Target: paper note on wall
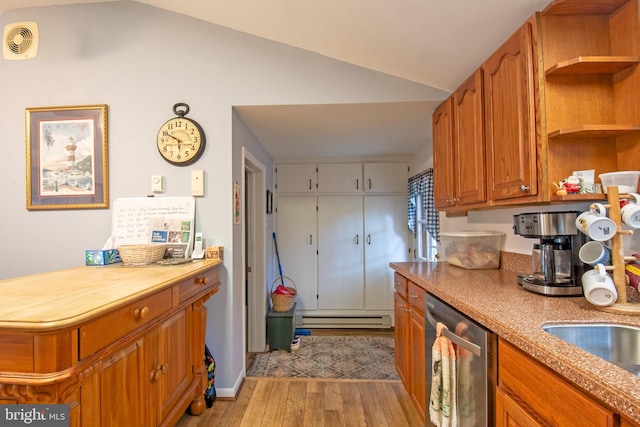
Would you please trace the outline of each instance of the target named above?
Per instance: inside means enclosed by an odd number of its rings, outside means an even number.
[[[113,206],[112,227],[112,238],[114,247],[128,244],[165,243],[172,246],[177,257],[190,256],[193,240],[193,233],[195,214],[195,199],[191,197],[174,197],[146,198],[122,198],[116,199]]]

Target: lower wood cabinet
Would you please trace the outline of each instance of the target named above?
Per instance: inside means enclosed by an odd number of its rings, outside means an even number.
[[[425,419],[426,409],[425,333],[425,319],[424,315],[425,293],[423,289],[396,272],[394,278],[395,293],[394,297],[395,335],[395,347],[396,369],[412,400],[422,418]]]
[[[218,290],[220,282],[217,264],[211,264],[173,279],[155,271],[147,274],[156,277],[158,289],[141,297],[125,297],[122,304],[115,303],[100,315],[44,335],[34,333],[33,340],[39,344],[34,346],[30,356],[24,352],[25,345],[4,347],[0,357],[7,366],[14,359],[33,358],[34,366],[56,348],[62,353],[61,344],[66,346],[72,357],[60,358],[70,366],[36,368],[38,372],[28,371],[24,362],[24,372],[0,372],[0,403],[58,403],[70,405],[70,426],[174,426],[187,408],[196,416],[205,410],[204,393],[207,383],[204,355],[206,316],[205,301]],[[0,342],[11,342],[13,337],[28,334],[0,329]],[[69,340],[56,338],[65,337],[68,333],[76,338]]]
[[[609,427],[633,424],[620,424],[620,417],[611,410],[581,391],[557,374],[505,341],[500,339],[498,349],[498,365],[499,379],[496,395],[496,425],[500,427],[529,426],[592,426]]]

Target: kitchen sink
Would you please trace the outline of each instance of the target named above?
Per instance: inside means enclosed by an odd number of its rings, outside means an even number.
[[[640,327],[612,324],[548,324],[541,326],[543,330],[554,335],[563,340],[616,365],[640,377]]]

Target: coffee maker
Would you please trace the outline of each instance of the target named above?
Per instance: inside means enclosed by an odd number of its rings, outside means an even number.
[[[581,247],[586,241],[586,236],[578,231],[575,225],[576,218],[581,212],[571,211],[545,212],[526,213],[514,215],[514,232],[522,237],[539,239],[539,243],[534,243],[532,257],[532,273],[518,275],[518,282],[524,289],[541,294],[553,296],[571,296],[582,295],[582,289],[581,278],[584,271],[584,264],[579,258],[578,254]]]

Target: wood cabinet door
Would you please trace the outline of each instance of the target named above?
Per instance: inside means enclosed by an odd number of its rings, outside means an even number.
[[[364,251],[365,239],[363,233],[363,196],[318,196],[318,309],[341,309],[362,310],[364,306]]]
[[[277,196],[277,202],[276,230],[279,254],[284,275],[295,281],[297,290],[297,310],[318,310],[317,265],[317,196]]]
[[[321,163],[317,165],[318,173],[318,193],[346,193],[363,192],[362,163]]]
[[[432,116],[433,142],[434,186],[434,204],[437,209],[442,209],[451,207],[454,202],[454,197],[456,177],[454,172],[453,147],[453,99],[450,97],[441,104],[434,112]]]
[[[409,330],[408,302],[397,293],[394,293],[394,319],[395,325],[394,329],[395,347],[395,364],[396,370],[400,379],[409,392],[410,386],[408,381],[409,377],[409,353],[408,348],[409,340],[408,336]]]
[[[540,427],[543,425],[539,423],[504,392],[498,387],[496,390],[496,427]]]
[[[454,168],[456,172],[455,189],[456,205],[461,206],[480,204],[486,202],[486,184],[484,110],[483,81],[482,69],[477,69],[453,94],[453,109],[454,127],[453,131],[454,145]]]
[[[407,199],[405,195],[380,195],[364,197],[364,208],[365,294],[365,308],[373,310],[393,310],[394,279],[393,272],[389,267],[389,262],[407,262],[409,255],[407,224]]]
[[[167,417],[191,384],[194,377],[192,366],[193,355],[191,343],[194,331],[190,329],[187,313],[190,307],[178,312],[158,326],[156,333],[156,341],[155,345],[156,355],[155,364],[152,368],[152,378],[156,391],[156,414],[157,420],[162,421]]]
[[[280,164],[276,166],[276,172],[275,176],[277,193],[315,193],[317,180],[316,168],[316,164]]]
[[[483,66],[485,98],[485,111],[488,199],[493,201],[535,196],[537,191],[536,144],[537,144],[535,118],[536,108],[532,32],[531,24],[527,22],[487,59]]]
[[[105,358],[99,376],[99,402],[95,402],[99,407],[101,426],[129,426],[133,427],[155,425],[151,416],[151,408],[153,401],[153,397],[150,392],[149,366],[151,357],[150,348],[150,333],[143,337],[129,343]]]
[[[423,418],[425,417],[427,405],[426,394],[426,385],[425,328],[425,319],[424,315],[412,307],[409,315],[410,329],[409,341],[410,349],[410,368],[409,381],[411,382],[410,395]]]

